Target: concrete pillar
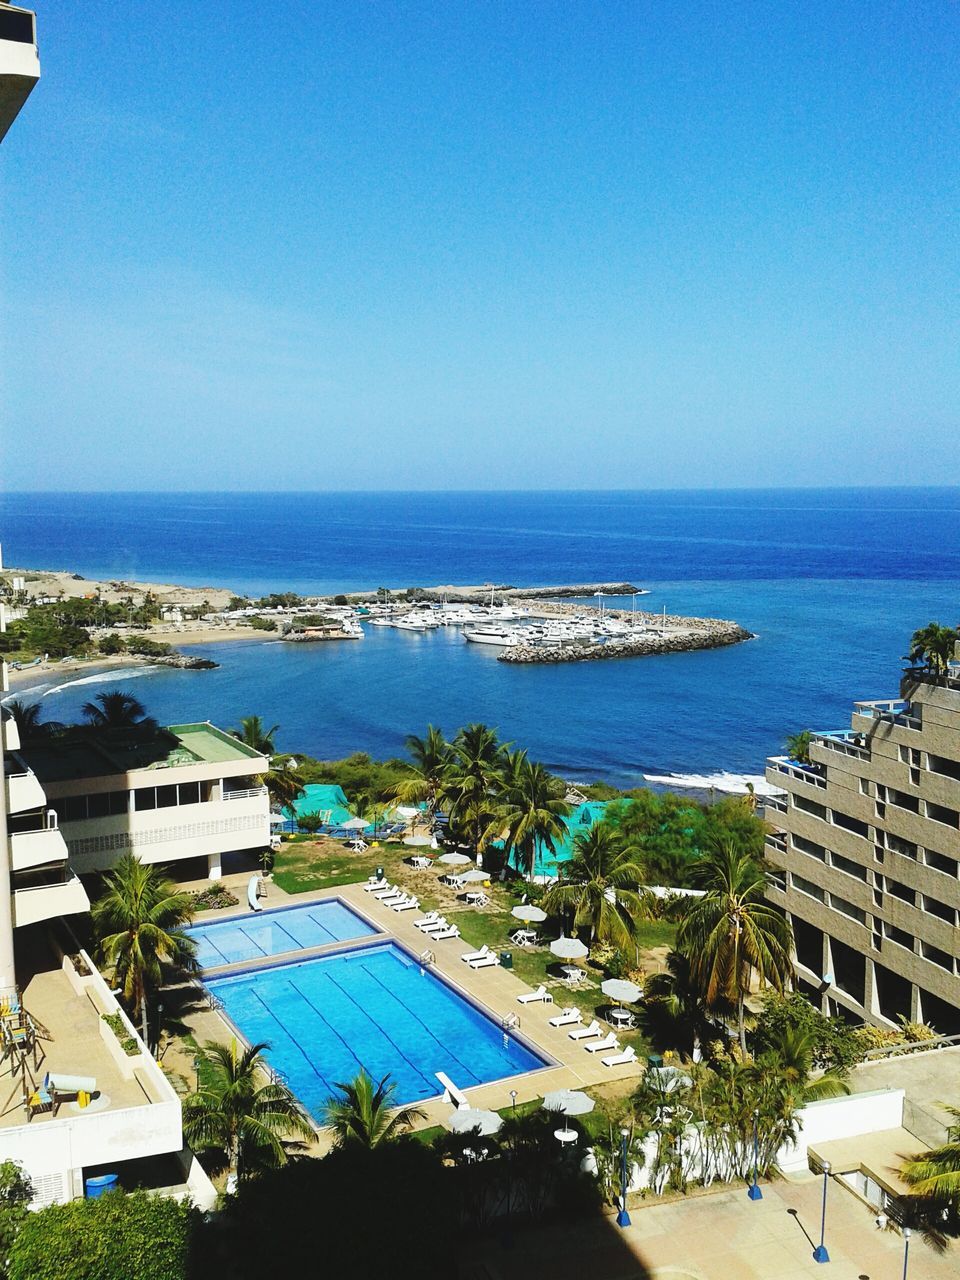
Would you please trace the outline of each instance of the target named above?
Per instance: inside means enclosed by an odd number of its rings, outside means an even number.
[[[211,880],[219,880],[222,876],[221,853],[216,853],[208,856],[208,878]]]
[[[918,1023],[923,1022],[923,1016],[922,1003],[920,989],[916,984],[911,984],[911,1005],[910,1016],[911,1020]]]

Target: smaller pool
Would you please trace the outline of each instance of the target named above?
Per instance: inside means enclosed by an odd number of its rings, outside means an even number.
[[[337,898],[316,903],[248,914],[192,926],[184,931],[197,942],[197,958],[201,968],[206,969],[374,935],[381,932]]]

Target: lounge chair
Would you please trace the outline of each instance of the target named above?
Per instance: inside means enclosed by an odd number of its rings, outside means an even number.
[[[431,935],[436,940],[442,940],[450,938],[460,938],[460,931],[457,927],[449,925],[442,930]]]
[[[479,951],[470,952],[462,955],[461,959],[465,962],[469,963],[473,961],[482,959],[490,953],[490,949],[488,944],[484,944]]]
[[[574,1031],[567,1033],[572,1040],[584,1040],[595,1037],[599,1037],[603,1035],[603,1030],[598,1022],[595,1018],[587,1027],[581,1027]]]
[[[496,966],[499,962],[498,958],[494,952],[489,952],[485,956],[468,961],[469,967],[474,970],[483,968]]]
[[[619,1050],[619,1042],[616,1036],[611,1033],[599,1041],[589,1043],[584,1046],[588,1052],[594,1053]]]
[[[579,1009],[575,1007],[573,1008],[566,1008],[558,1015],[548,1020],[550,1025],[557,1028],[578,1024],[582,1021],[582,1015]]]
[[[393,906],[393,910],[397,912],[419,909],[419,900],[415,897],[411,897]]]
[[[421,932],[427,935],[431,935],[443,929],[449,927],[449,923],[444,917],[440,916],[434,921],[426,925],[421,927]]]
[[[402,889],[396,888],[388,894],[379,894],[374,896],[384,905],[391,906],[400,901],[404,900],[408,896]]]
[[[603,1065],[609,1067],[614,1067],[634,1062],[637,1058],[636,1051],[632,1046],[628,1046],[625,1050],[615,1055],[602,1058]]]
[[[389,884],[385,887],[373,891],[373,896],[378,899],[383,899],[384,897],[391,896],[399,892],[398,886]]]
[[[413,900],[413,895],[401,890],[398,894],[386,899],[381,899],[384,904],[393,907],[401,903]]]
[[[544,985],[540,984],[536,990],[521,995],[517,997],[518,1002],[522,1004],[526,1004],[538,1002],[552,1003],[553,999],[552,994],[548,992]]]
[[[440,918],[440,913],[436,910],[432,910],[418,920],[413,921],[415,927],[422,929],[427,926],[436,923]]]
[[[389,888],[389,883],[386,879],[380,878],[381,879],[372,878],[362,886],[365,892],[371,893]]]

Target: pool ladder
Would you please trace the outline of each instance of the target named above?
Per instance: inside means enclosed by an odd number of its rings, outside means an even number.
[[[433,951],[428,949],[419,955],[419,962],[421,966],[427,966],[435,963],[435,955]]]
[[[520,1016],[512,1012],[501,1017],[501,1026],[503,1030],[520,1029]]]

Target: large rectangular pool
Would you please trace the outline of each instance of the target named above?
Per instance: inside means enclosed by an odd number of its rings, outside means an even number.
[[[244,961],[258,960],[287,952],[375,935],[379,930],[337,898],[311,904],[258,912],[190,926],[185,932],[197,942],[197,958],[201,968],[207,969]]]
[[[406,951],[394,944],[386,943],[206,981],[207,988],[219,999],[227,1015],[249,1042],[269,1042],[266,1056],[315,1118],[321,1121],[326,1100],[336,1092],[336,1083],[352,1081],[363,1066],[376,1082],[388,1074],[396,1084],[395,1104],[418,1102],[443,1092],[434,1072],[444,1072],[460,1089],[538,1069],[547,1062],[432,972],[423,969]]]

